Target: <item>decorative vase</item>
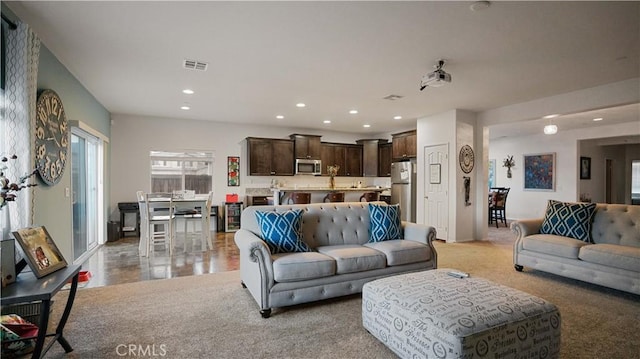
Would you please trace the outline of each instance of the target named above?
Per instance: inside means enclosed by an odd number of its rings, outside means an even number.
[[[507,174],[507,178],[512,178],[512,174],[511,169],[512,168],[508,167]]]
[[[331,189],[335,189],[335,178],[332,176],[330,176],[329,186]]]

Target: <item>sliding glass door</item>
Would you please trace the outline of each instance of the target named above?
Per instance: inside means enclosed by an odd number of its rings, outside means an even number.
[[[71,144],[72,154],[72,184],[73,196],[72,200],[73,210],[73,242],[74,262],[86,255],[99,244],[103,231],[103,222],[101,192],[101,143],[99,139],[78,128],[72,128]]]

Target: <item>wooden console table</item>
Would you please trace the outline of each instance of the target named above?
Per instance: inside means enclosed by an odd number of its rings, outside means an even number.
[[[30,338],[23,338],[20,340],[29,339],[36,339],[36,344],[31,358],[42,358],[57,340],[67,353],[74,350],[63,336],[63,330],[71,311],[77,290],[79,274],[81,267],[80,265],[70,265],[65,268],[59,270],[39,279],[34,276],[32,272],[24,272],[17,276],[16,282],[2,289],[1,298],[1,306],[20,304],[34,302],[40,302],[40,318],[38,326],[38,336]],[[72,283],[64,311],[56,329],[55,333],[47,334],[47,330],[52,299],[63,287],[71,279]],[[45,341],[46,337],[53,337],[53,340],[48,343],[45,348]]]

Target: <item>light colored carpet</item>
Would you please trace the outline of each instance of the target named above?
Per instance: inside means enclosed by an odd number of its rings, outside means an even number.
[[[362,328],[360,295],[287,308],[275,309],[271,318],[261,319],[257,305],[247,291],[240,286],[239,271],[134,283],[79,290],[65,335],[76,351],[66,355],[56,343],[46,358],[94,358],[151,357],[155,348],[155,357],[180,358],[394,358],[393,354]],[[640,346],[640,297],[633,295],[548,274],[529,270],[519,274],[513,269],[511,246],[513,236],[505,230],[505,234],[494,236],[495,241],[458,244],[436,243],[440,268],[456,268],[547,299],[559,307],[562,317],[562,358],[638,358]],[[129,345],[149,351],[121,355]],[[55,306],[62,305],[65,294],[60,294]]]

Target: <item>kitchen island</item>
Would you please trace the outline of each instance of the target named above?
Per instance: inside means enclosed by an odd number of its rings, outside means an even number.
[[[311,193],[311,203],[321,203],[327,194],[331,192],[345,192],[345,202],[358,202],[363,193],[370,192],[377,192],[381,194],[389,194],[390,188],[386,187],[375,186],[356,188],[358,187],[338,187],[334,188],[326,187],[307,187],[298,186],[294,187],[284,187],[272,189],[274,205],[286,204],[288,203],[292,193],[299,192],[306,192]]]

